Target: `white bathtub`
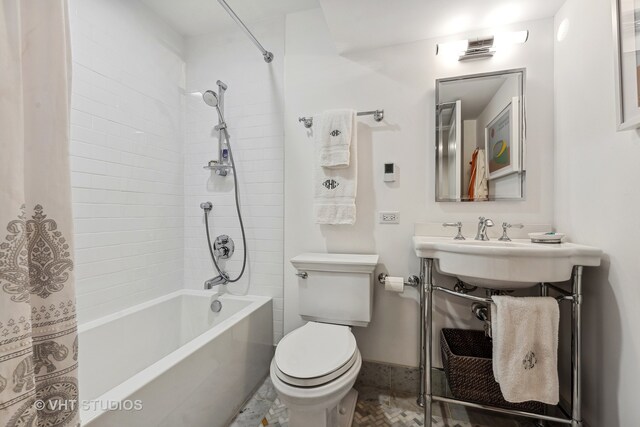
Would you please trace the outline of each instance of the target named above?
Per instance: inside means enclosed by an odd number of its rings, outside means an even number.
[[[228,423],[251,392],[267,374],[273,353],[272,334],[272,304],[270,298],[263,297],[223,295],[219,297],[223,309],[218,313],[211,312],[210,303],[219,296],[211,291],[182,290],[97,320],[79,326],[79,377],[82,425],[94,427],[189,426],[223,427]]]

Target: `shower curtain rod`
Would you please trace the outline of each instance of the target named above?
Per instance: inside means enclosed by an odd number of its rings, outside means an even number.
[[[265,62],[269,63],[273,61],[274,56],[272,52],[267,51],[255,37],[243,22],[233,10],[226,2],[225,0],[217,0],[220,4],[227,12],[232,18],[243,30],[256,46],[262,53]]]

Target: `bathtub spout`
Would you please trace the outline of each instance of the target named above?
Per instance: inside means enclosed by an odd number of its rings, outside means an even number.
[[[224,272],[221,273],[221,274],[210,279],[205,281],[204,284],[204,288],[208,290],[209,290],[216,286],[226,284],[228,283],[228,275]]]

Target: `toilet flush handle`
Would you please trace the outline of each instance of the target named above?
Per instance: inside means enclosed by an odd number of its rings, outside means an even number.
[[[308,273],[303,271],[301,272],[297,272],[296,275],[301,278],[303,279],[307,279],[308,275]]]

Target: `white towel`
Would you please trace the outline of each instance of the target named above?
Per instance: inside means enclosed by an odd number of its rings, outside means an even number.
[[[493,301],[491,317],[493,346],[493,368],[494,374],[506,401],[516,403],[533,400],[555,405],[559,400],[558,357],[558,343],[559,309],[557,301],[549,297],[533,297],[521,298],[505,296],[492,296]]]
[[[488,196],[488,181],[486,164],[485,149],[478,149],[478,153],[477,157],[474,194],[474,198],[479,199],[486,199]]]
[[[321,166],[321,154],[322,148],[320,144],[315,144],[314,175],[314,215],[318,224],[354,224],[356,220],[356,206],[355,202],[357,191],[357,126],[351,126],[350,163],[347,168],[327,168]]]
[[[331,168],[344,168],[350,166],[350,146],[357,135],[351,130],[355,128],[356,112],[350,109],[335,110],[325,111],[320,115],[319,120],[314,120],[314,127],[317,126],[314,130],[314,134],[316,141],[316,145],[319,149],[319,156],[320,166]]]

